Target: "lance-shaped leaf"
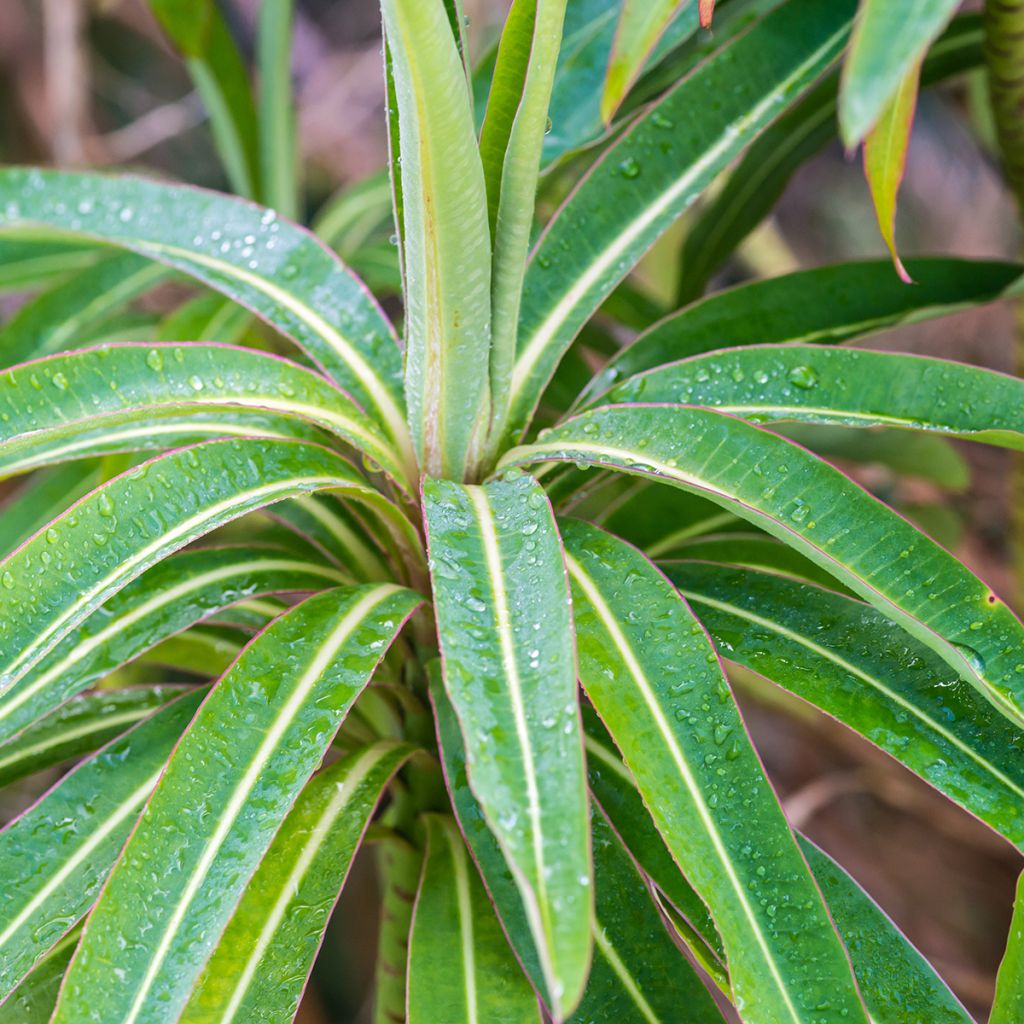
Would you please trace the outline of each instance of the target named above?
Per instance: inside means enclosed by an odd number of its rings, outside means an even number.
[[[1005,952],[998,972],[995,998],[988,1024],[1013,1024],[1021,1019],[1024,1008],[1024,873],[1018,878],[1016,899]]]
[[[592,899],[588,816],[574,666],[571,615],[560,543],[547,497],[531,478],[522,476],[480,487],[428,480],[424,487],[424,505],[445,686],[457,714],[466,745],[469,782],[500,845],[519,888],[557,1017],[564,1019],[580,999],[590,959]]]
[[[225,434],[245,427],[245,416],[236,412],[251,409],[257,416],[256,431],[266,415],[313,424],[352,446],[407,490],[412,486],[393,444],[387,441],[377,426],[346,395],[320,375],[288,361],[249,349],[204,343],[144,345],[106,345],[34,361],[0,372],[0,475],[14,473],[43,462],[82,457],[113,443],[144,445],[155,432],[149,419],[153,412],[169,412],[173,421],[187,428],[189,416],[216,423],[218,413],[231,413]]]
[[[364,500],[387,504],[340,456],[318,447],[300,443],[234,440],[217,441],[172,452],[127,471],[82,499],[0,563],[0,693],[8,690],[66,635],[105,600],[158,561],[219,526],[270,503],[316,490],[335,489]]]
[[[669,850],[712,913],[726,952],[733,999],[745,1022],[867,1021],[847,957],[750,742],[711,643],[676,590],[636,549],[594,527],[572,521],[563,527],[575,612],[581,683],[621,751]],[[799,931],[799,946],[791,939]]]
[[[416,901],[410,937],[408,967],[408,1024],[434,1024],[440,1020],[450,1024],[537,1024],[540,1020],[538,1001],[514,957],[454,820],[431,814],[426,819],[428,839],[427,853]]]
[[[17,738],[0,745],[0,786],[5,786],[21,778],[92,751],[129,729],[162,705],[181,695],[187,688],[174,685],[132,687],[118,690],[101,690],[73,700],[23,731]]]
[[[214,341],[224,344],[237,344],[243,339],[252,317],[247,310],[215,293],[201,295],[180,305],[170,312],[160,323],[155,340],[180,342],[193,341]]]
[[[258,29],[259,104],[260,116],[259,146],[263,196],[268,205],[290,219],[297,219],[299,199],[296,111],[291,86],[291,59],[294,10],[294,0],[277,0],[260,6]]]
[[[480,139],[480,151],[485,177],[493,251],[492,300],[491,402],[494,434],[501,437],[516,346],[525,264],[533,222],[537,180],[553,81],[562,33],[567,0],[518,0],[513,5],[503,31]]]
[[[1017,378],[949,361],[919,356],[812,345],[761,345],[725,350],[676,362],[632,377],[611,389],[601,400],[608,403],[665,403],[709,407],[758,423],[786,420],[856,427],[884,426],[929,431],[1020,450],[1024,445],[1024,383]]]
[[[710,499],[801,551],[940,655],[1006,715],[1024,722],[1024,662],[1019,658],[1024,628],[1007,606],[956,559],[836,469],[787,440],[717,411],[681,406],[605,406],[568,421],[534,445],[516,450],[505,457],[508,465],[563,459],[647,475]]]
[[[379,850],[378,875],[381,898],[374,989],[373,1024],[394,1024],[404,1020],[407,1011],[406,984],[410,926],[416,891],[421,873],[423,852],[403,837],[387,837]]]
[[[391,776],[413,751],[411,745],[382,741],[331,766],[308,783],[280,828],[208,962],[197,987],[179,1019],[182,1024],[230,1024],[257,1019],[293,1020],[327,924],[369,821]]]
[[[477,460],[487,424],[489,393],[491,259],[485,184],[470,106],[468,83],[442,0],[382,0],[382,12],[394,76],[400,137],[404,264],[406,281],[406,390],[412,434],[423,466],[429,472],[461,479]]]
[[[276,620],[248,646],[210,694],[180,742],[93,911],[63,987],[54,1022],[92,1019],[112,1022],[176,1021],[205,962],[285,814],[324,754],[340,724],[404,622],[420,602],[416,595],[391,584],[328,591],[308,599]],[[153,892],[153,864],[160,864],[158,891]],[[115,957],[120,971],[111,979],[110,960]]]
[[[93,683],[200,620],[233,603],[260,594],[322,589],[344,581],[336,570],[273,549],[261,548],[231,548],[182,552],[156,564],[94,611],[33,669],[0,695],[0,740],[6,740]],[[217,662],[205,648],[197,664],[217,674]],[[232,644],[229,660],[238,648]]]
[[[556,366],[579,330],[647,249],[736,155],[806,90],[836,56],[846,38],[853,15],[853,0],[843,0],[823,5],[814,0],[789,0],[697,69],[651,109],[600,159],[549,224],[536,246],[525,279],[518,353],[512,381],[509,433],[521,432]],[[733,68],[744,67],[744,88],[736,90]]]
[[[64,778],[37,803],[0,833],[0,863],[5,881],[0,897],[0,999],[89,910],[183,729],[194,714],[202,694],[198,692],[175,702],[96,754]],[[58,844],[53,841],[56,834],[63,838]]]
[[[584,399],[591,399],[625,378],[679,359],[729,347],[766,344],[837,344],[906,323],[916,322],[1000,299],[1019,286],[1024,267],[1008,263],[946,259],[927,259],[907,261],[917,286],[909,290],[895,277],[888,261],[844,263],[757,281],[715,294],[665,318],[637,338],[599,372],[584,392]]]
[[[609,123],[642,70],[647,59],[678,10],[688,0],[657,0],[653,3],[640,0],[624,0],[611,53],[601,101],[601,115],[605,123]]]
[[[215,144],[234,191],[249,198],[257,198],[260,191],[260,171],[258,151],[259,126],[245,65],[215,0],[148,0],[149,6],[176,47],[180,50],[209,115]]]
[[[959,5],[959,0],[920,0],[911,11],[882,0],[862,0],[856,28],[844,66],[839,102],[839,123],[843,142],[849,149],[859,143],[876,124],[913,66],[922,60],[927,49],[951,20]]]
[[[0,1005],[0,1024],[48,1024],[56,1002],[61,980],[80,937],[79,930],[72,930],[38,961],[34,968]]]
[[[90,243],[71,240],[58,240],[35,238],[30,234],[26,237],[0,237],[0,292],[32,290],[48,284],[55,280],[85,269],[104,257],[103,251]]]
[[[679,1019],[684,1006],[687,1021],[696,1024],[721,1024],[723,1018],[701,979],[667,933],[660,915],[653,902],[651,893],[623,845],[600,811],[595,810],[592,819],[596,898],[594,962],[583,1001],[569,1024],[588,1024],[595,1021],[614,1021],[623,1024],[668,1024]]]
[[[0,330],[0,361],[7,366],[73,347],[80,342],[85,332],[106,322],[128,302],[169,275],[166,268],[133,253],[118,253],[107,257],[26,303]]]
[[[956,678],[944,661],[871,608],[858,601],[774,574],[687,562],[661,565],[713,636],[721,654],[757,672],[853,728],[1020,847],[1024,844],[1024,734],[995,711],[974,689]]]
[[[390,324],[365,288],[331,252],[310,233],[253,204],[208,191],[123,176],[115,178],[89,174],[9,168],[0,171],[0,230],[30,224],[88,237],[129,249],[188,274],[247,308],[294,341],[401,444],[406,437],[401,386],[401,359]]]
[[[971,1024],[972,1018],[933,969],[886,915],[837,863],[803,836],[798,836],[799,843],[821,889],[837,928],[848,950],[872,1020],[878,1024],[912,1024],[926,1020],[931,1024]]]
[[[747,236],[773,210],[794,172],[807,160],[836,138],[836,111],[839,76],[835,73],[767,130],[749,149],[720,191],[702,207],[686,237],[681,256],[681,276],[677,299],[680,305],[700,295],[711,276]],[[980,14],[967,14],[956,18],[945,34],[932,46],[924,63],[921,78],[922,88],[982,65],[983,26]]]
[[[865,138],[863,155],[865,175],[871,194],[880,230],[898,275],[905,284],[912,281],[898,254],[895,237],[897,196],[904,176],[907,155],[917,101],[921,69],[921,63],[917,62],[911,65],[884,109],[878,121]]]

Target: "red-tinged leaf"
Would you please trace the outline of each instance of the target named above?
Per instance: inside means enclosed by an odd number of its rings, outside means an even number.
[[[711,27],[715,4],[715,0],[699,0],[699,18],[701,27],[705,29],[710,29]]]

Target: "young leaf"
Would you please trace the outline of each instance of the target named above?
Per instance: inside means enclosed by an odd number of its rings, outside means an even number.
[[[317,590],[342,582],[336,570],[273,549],[249,548],[223,548],[181,552],[153,566],[94,611],[29,672],[0,695],[0,740],[5,740],[112,671],[138,657],[162,641],[228,605],[255,595],[300,590]]]
[[[205,968],[196,989],[178,1020],[183,1024],[225,1024],[269,1018],[290,1022],[295,1014],[326,927],[374,809],[394,772],[412,753],[411,745],[382,741],[331,766],[308,782],[268,849]]]
[[[390,836],[382,843],[378,859],[378,878],[381,891],[374,991],[373,1024],[396,1024],[405,1020],[407,1009],[406,979],[411,920],[416,891],[421,874],[423,855],[420,849],[399,835]]]
[[[1008,606],[952,556],[833,467],[785,439],[716,411],[682,406],[603,406],[556,427],[536,444],[511,451],[503,461],[510,466],[555,460],[597,465],[651,477],[701,495],[730,510],[801,551],[936,652],[1009,718],[1024,722],[1024,665],[1016,656],[1024,640],[1024,628]]]
[[[919,62],[910,66],[877,122],[865,138],[863,155],[865,175],[869,186],[880,230],[898,275],[906,283],[911,283],[911,279],[898,255],[895,236],[897,194],[904,176],[907,154],[916,106],[921,68]]]
[[[637,550],[589,525],[571,521],[562,527],[574,600],[581,683],[616,742],[673,857],[712,911],[728,961],[733,1000],[747,1023],[867,1021],[846,955],[750,742],[710,642],[675,589]],[[798,946],[790,938],[797,930],[802,938]]]
[[[689,0],[657,0],[653,3],[642,0],[624,0],[607,71],[601,102],[601,115],[604,122],[609,123],[637,78],[658,40],[678,11]],[[704,22],[703,4],[701,10],[701,21]]]
[[[774,574],[687,562],[661,564],[713,637],[721,654],[781,686],[851,727],[1018,846],[1024,847],[1024,734],[1001,716],[968,685],[954,678],[943,660],[872,609],[859,601]]]
[[[1015,1024],[1024,1012],[1024,873],[1018,878],[1016,899],[1005,952],[997,977],[995,998],[988,1024]]]
[[[584,999],[569,1024],[589,1024],[594,1021],[613,1021],[619,1024],[670,1024],[678,1019],[684,1006],[688,1024],[722,1024],[723,1018],[696,971],[669,937],[647,887],[623,845],[598,809],[592,814],[592,824],[597,905],[594,925],[595,957]]]
[[[930,44],[936,39],[952,18],[960,0],[919,0],[911,10],[884,0],[861,0],[861,5],[849,52],[844,65],[839,100],[839,123],[842,140],[849,150],[857,145],[877,123],[912,68],[921,61]]]
[[[175,749],[143,816],[121,855],[91,916],[70,968],[53,1019],[58,1024],[89,1018],[134,1023],[177,1020],[209,953],[294,799],[319,763],[340,724],[404,622],[420,602],[411,592],[385,584],[327,592],[311,597],[276,620],[250,644],[215,687]],[[160,864],[159,887],[154,893],[153,864]],[[113,957],[120,968],[113,979],[108,967]]]
[[[390,324],[365,288],[327,248],[304,230],[255,205],[212,192],[123,176],[113,178],[90,174],[8,168],[0,171],[0,230],[31,223],[127,248],[189,275],[244,306],[297,343],[337,383],[404,448],[408,447],[401,379],[401,356]]]
[[[793,345],[759,345],[719,351],[669,364],[628,379],[600,397],[605,404],[664,403],[712,408],[758,423],[788,420],[853,427],[883,426],[929,431],[1019,450],[1024,448],[1024,381],[996,372],[929,357],[802,344]]]
[[[837,0],[824,5],[815,0],[789,0],[703,64],[643,116],[604,154],[548,225],[533,252],[525,281],[518,354],[512,380],[508,435],[521,433],[555,368],[579,330],[642,255],[729,162],[791,103],[796,101],[840,51],[853,17],[853,0]],[[733,68],[744,67],[744,88],[734,89]]]
[[[280,358],[246,349],[203,343],[179,345],[106,345],[26,363],[0,373],[0,477],[43,463],[88,456],[95,450],[109,451],[111,443],[143,447],[158,433],[152,423],[153,413],[167,411],[173,421],[187,428],[189,417],[216,421],[220,412],[227,412],[232,426],[239,410],[252,410],[256,417],[294,418],[320,427],[354,448],[408,491],[413,486],[394,446],[345,394],[318,374]]]
[[[203,693],[189,694],[156,714],[78,766],[51,789],[42,799],[0,832],[0,868],[6,881],[0,893],[0,998],[7,994],[44,954],[89,910],[178,738],[196,710]],[[57,834],[64,836],[60,843],[52,842]]]
[[[432,814],[426,817],[428,840],[427,854],[416,901],[410,937],[408,968],[408,1024],[484,1024],[540,1024],[538,1002],[510,949],[458,829],[451,819]]]
[[[126,731],[162,705],[181,695],[185,687],[171,685],[133,687],[117,690],[102,690],[74,699],[21,732],[15,739],[0,745],[0,787],[36,772],[90,752]]]
[[[492,302],[491,394],[493,430],[496,440],[502,433],[516,344],[525,265],[534,216],[534,201],[549,102],[562,33],[567,0],[515,0],[503,32],[480,140],[481,158],[485,174],[493,251],[491,290]]]
[[[0,563],[0,694],[7,691],[67,634],[114,593],[169,554],[233,519],[279,500],[322,489],[336,489],[372,503],[387,502],[367,485],[344,459],[322,448],[294,442],[232,440],[213,442],[171,452],[122,474],[78,502]],[[118,527],[123,521],[131,524],[131,530]]]
[[[392,64],[399,116],[404,260],[406,280],[406,391],[411,429],[422,467],[431,474],[460,479],[471,473],[478,459],[489,412],[489,381],[491,261],[485,182],[476,140],[465,73],[442,0],[382,0],[382,13]]]
[[[295,109],[291,86],[291,58],[294,0],[271,0],[260,5],[258,30],[259,108],[259,146],[263,197],[268,205],[283,216],[293,220],[298,218],[299,193],[298,176],[298,146]]]
[[[837,264],[745,284],[707,297],[658,322],[625,348],[598,373],[582,395],[581,402],[589,402],[623,379],[682,358],[743,345],[776,344],[838,344],[906,323],[912,323],[990,302],[1015,292],[1020,287],[1024,268],[1019,264],[939,258],[908,261],[917,286],[910,290],[894,279],[890,262],[878,261]]]
[[[424,506],[445,686],[458,717],[466,746],[469,782],[516,878],[557,1017],[562,1020],[578,1004],[590,960],[592,899],[588,815],[573,656],[571,617],[561,547],[549,504],[541,488],[528,475],[478,488],[428,479],[424,486]]]

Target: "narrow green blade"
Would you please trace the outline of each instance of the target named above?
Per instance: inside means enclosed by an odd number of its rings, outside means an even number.
[[[612,467],[683,488],[718,503],[801,551],[936,652],[1008,717],[1024,722],[1024,661],[1019,660],[1024,628],[1010,609],[956,559],[830,465],[783,438],[716,411],[680,406],[602,406],[553,430],[537,444],[508,453],[507,465],[558,460]]]
[[[260,121],[259,146],[264,198],[267,204],[286,217],[296,220],[299,214],[298,147],[295,106],[291,86],[291,59],[294,0],[271,0],[260,5],[258,32],[259,102]]]
[[[53,1024],[92,1018],[128,1024],[177,1020],[216,940],[227,924],[244,888],[297,795],[322,758],[339,725],[404,622],[420,602],[414,594],[389,584],[330,591],[310,598],[275,621],[249,645],[211,693],[180,742],[93,911],[61,993]],[[154,892],[153,865],[160,864],[159,885]],[[120,969],[113,979],[108,966],[113,958]]]
[[[1024,873],[1018,879],[1016,900],[1005,952],[997,977],[995,999],[988,1024],[1016,1024],[1024,1013]]]
[[[445,686],[459,720],[466,746],[469,782],[515,876],[539,953],[555,1015],[564,1020],[582,994],[590,959],[592,899],[588,817],[573,655],[571,616],[560,543],[546,495],[530,477],[520,476],[481,488],[430,480],[424,485],[424,504]]]
[[[336,901],[369,821],[392,775],[414,750],[409,745],[382,741],[331,766],[308,782],[268,849],[205,968],[195,991],[178,1020],[183,1024],[222,1024],[263,1019],[292,1021]]]
[[[408,969],[408,1024],[492,1024],[540,1024],[538,1001],[511,951],[457,826],[451,819],[432,814],[426,818],[428,837],[427,855],[417,896],[410,937]]]
[[[65,971],[80,938],[80,930],[70,932],[39,960],[34,968],[0,1005],[0,1024],[48,1024],[56,1002],[60,985]]]
[[[616,742],[673,857],[709,907],[725,948],[734,1002],[745,1021],[752,1023],[868,1021],[846,954],[749,739],[709,639],[671,584],[636,549],[590,525],[572,521],[563,526],[576,620],[580,678],[588,696]]]

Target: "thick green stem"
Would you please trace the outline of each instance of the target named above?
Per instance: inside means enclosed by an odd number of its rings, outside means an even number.
[[[1024,223],[1024,0],[987,0],[985,11],[985,54],[991,103],[1003,167],[1007,182],[1014,194]],[[1012,544],[1016,574],[1018,606],[1024,606],[1024,458],[1017,454],[1014,460],[1011,496]],[[1018,375],[1024,376],[1024,304],[1019,299],[1016,305],[1015,369]]]

